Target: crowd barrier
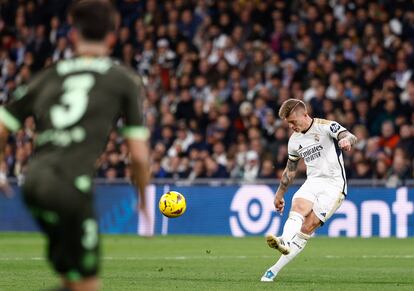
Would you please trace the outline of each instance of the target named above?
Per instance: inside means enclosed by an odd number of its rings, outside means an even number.
[[[215,185],[207,184],[172,184],[150,185],[147,190],[148,203],[150,210],[150,217],[141,217],[136,210],[136,195],[130,184],[97,184],[95,191],[96,206],[101,233],[134,233],[142,235],[160,235],[175,234],[198,235],[229,235],[237,237],[255,235],[262,235],[269,232],[279,234],[288,215],[287,210],[282,216],[276,213],[273,206],[274,192],[277,185],[263,184],[250,185],[246,184]],[[316,235],[326,236],[369,237],[375,236],[404,238],[414,236],[414,188],[410,187],[397,188],[350,186],[347,198],[342,205],[326,224],[317,231]],[[0,196],[0,231],[38,231],[23,204],[18,186],[13,186],[16,194],[11,200]],[[185,195],[187,202],[187,210],[182,217],[170,219],[162,216],[158,209],[158,200],[163,193],[170,190],[179,191]],[[286,194],[285,199],[287,204],[285,209],[289,209],[291,198],[298,186],[292,186]]]

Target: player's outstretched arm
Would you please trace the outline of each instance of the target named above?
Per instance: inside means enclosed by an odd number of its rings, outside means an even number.
[[[353,145],[356,144],[357,140],[356,136],[351,133],[348,131],[344,131],[339,133],[338,138],[339,141],[338,144],[341,149],[345,151],[350,151]]]
[[[297,169],[298,161],[293,161],[289,159],[288,158],[287,164],[283,172],[278,189],[277,189],[274,202],[276,210],[281,213],[283,213],[285,203],[284,198],[284,196],[289,186],[293,183],[296,173]]]

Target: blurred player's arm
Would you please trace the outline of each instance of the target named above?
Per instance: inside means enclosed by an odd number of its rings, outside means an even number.
[[[143,102],[145,98],[145,89],[141,79],[136,75],[132,73],[124,80],[128,82],[125,86],[126,90],[123,106],[123,110],[125,119],[125,126],[122,130],[123,136],[126,138],[130,153],[131,163],[131,182],[136,186],[139,198],[137,207],[143,214],[147,213],[145,191],[150,179],[150,171],[149,162],[150,156],[148,142],[150,134],[149,128],[145,127]]]
[[[288,188],[293,182],[296,175],[298,164],[299,159],[295,160],[293,160],[289,158],[287,162],[287,164],[283,172],[278,189],[277,189],[274,202],[276,210],[281,213],[283,213],[284,207],[285,205],[284,196]]]
[[[349,132],[349,131],[346,130],[341,132],[338,135],[338,144],[340,148],[346,151],[352,150],[351,149],[354,144],[356,144],[357,140],[356,136]]]
[[[146,140],[142,139],[127,139],[127,143],[129,148],[131,160],[131,173],[131,181],[137,188],[138,193],[139,197],[139,206],[141,211],[146,203],[145,189],[148,184],[150,179],[149,156],[149,150],[148,145]]]

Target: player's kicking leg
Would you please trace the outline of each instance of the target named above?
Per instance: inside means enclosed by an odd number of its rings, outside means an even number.
[[[285,266],[299,254],[305,247],[310,236],[321,224],[320,219],[312,211],[305,219],[303,224],[299,232],[297,232],[291,240],[287,248],[289,253],[285,255],[283,254],[276,263],[265,272],[261,279],[262,282],[273,282],[280,270]],[[271,244],[275,243],[277,246],[279,251],[281,251],[281,244],[280,244],[283,240],[283,238],[274,237],[266,237],[269,245],[269,239]],[[273,239],[275,240],[273,243]]]
[[[282,254],[285,255],[289,254],[290,250],[290,243],[293,238],[296,234],[301,229],[304,219],[303,215],[296,211],[292,210],[289,214],[289,216],[285,223],[281,237],[277,237],[272,234],[266,235],[266,241],[269,247],[273,248],[277,250]],[[309,208],[313,207],[308,201],[304,201],[305,203],[309,204]]]

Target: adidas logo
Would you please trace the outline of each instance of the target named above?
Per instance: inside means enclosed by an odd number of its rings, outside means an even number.
[[[322,213],[320,214],[324,217],[326,217],[326,213]]]
[[[301,147],[303,146],[299,145],[299,150],[303,148]]]

